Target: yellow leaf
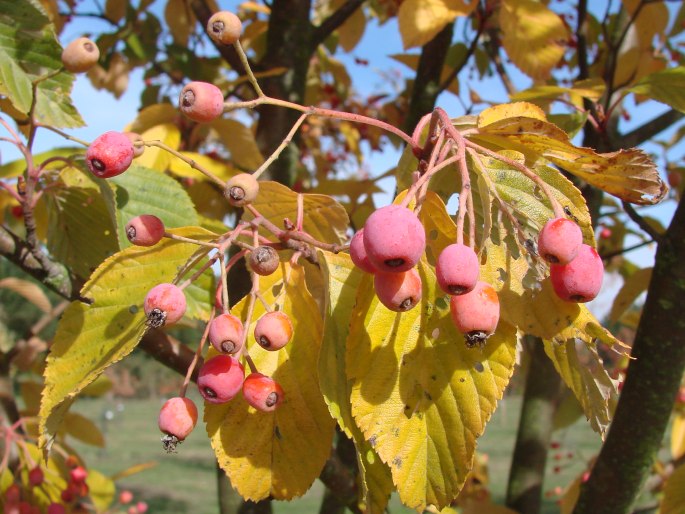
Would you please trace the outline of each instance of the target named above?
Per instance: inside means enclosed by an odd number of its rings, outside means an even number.
[[[105,7],[105,17],[112,22],[117,23],[126,15],[126,9],[129,4],[128,0],[107,0]]]
[[[87,444],[98,447],[104,448],[105,444],[104,436],[96,424],[88,418],[80,414],[73,412],[68,412],[64,419],[64,428],[67,433],[73,437]]]
[[[8,277],[0,280],[0,288],[4,288],[12,291],[22,296],[28,301],[45,313],[49,313],[52,309],[51,303],[44,292],[36,283],[13,277]]]
[[[239,9],[249,11],[251,11],[263,14],[270,15],[271,11],[269,7],[260,3],[252,1],[243,2],[239,5]]]
[[[398,16],[399,27],[405,49],[418,46],[422,46],[433,39],[447,24],[453,22],[457,16],[468,16],[475,8],[478,2],[474,0],[406,0],[400,4]]]
[[[88,486],[88,494],[96,508],[98,512],[103,512],[107,510],[114,500],[116,491],[115,485],[112,479],[107,477],[95,469],[89,468],[86,483]]]
[[[652,272],[652,268],[644,268],[636,271],[625,279],[621,288],[615,298],[609,316],[609,321],[616,322],[625,311],[629,308],[642,292],[646,291],[651,279]]]
[[[336,254],[320,251],[319,255],[326,281],[326,292],[325,297],[327,301],[324,324],[324,333],[319,360],[319,379],[321,390],[330,412],[346,435],[353,440],[356,447],[362,488],[362,503],[366,505],[366,513],[381,513],[385,511],[390,493],[394,488],[389,468],[384,464],[360,431],[353,419],[350,404],[351,383],[347,378],[345,366],[345,344],[349,331],[349,322],[354,308],[357,289],[363,275],[353,264],[348,254]]]
[[[37,382],[25,380],[19,383],[22,398],[27,412],[34,414],[38,412],[40,405],[41,394],[43,389],[43,385]]]
[[[158,125],[173,124],[179,116],[178,109],[168,103],[155,104],[145,107],[139,112],[134,121],[125,128],[126,131],[131,131],[140,134]]]
[[[671,428],[671,440],[670,444],[671,448],[671,452],[673,460],[677,460],[685,455],[685,411],[681,410],[677,410],[674,416]]]
[[[195,152],[187,152],[181,151],[180,154],[187,158],[192,160],[197,164],[220,178],[226,180],[240,171],[228,165],[221,161],[212,158],[206,155]],[[170,161],[169,170],[176,175],[182,177],[206,180],[206,177],[199,171],[193,168],[183,161],[171,156]]]
[[[522,117],[544,121],[547,121],[545,113],[541,108],[534,104],[522,101],[513,103],[495,105],[486,109],[479,114],[477,118],[477,128],[484,129],[493,123],[514,118]]]
[[[512,61],[520,70],[535,80],[547,79],[552,70],[563,56],[569,36],[568,29],[559,16],[542,3],[534,0],[503,0],[499,14],[499,23],[503,34],[502,43]]]
[[[680,464],[672,473],[666,482],[663,493],[664,495],[660,507],[659,514],[682,514],[685,510],[685,465]]]
[[[266,302],[271,306],[276,306],[290,317],[294,330],[293,339],[286,347],[277,352],[266,351],[256,344],[252,335],[254,322],[266,311],[260,301],[256,303],[252,324],[246,329],[250,335],[247,342],[250,355],[260,372],[273,377],[284,389],[284,402],[274,412],[264,413],[249,407],[241,395],[222,405],[205,404],[204,418],[208,434],[220,465],[228,475],[232,484],[244,498],[257,501],[270,496],[275,499],[288,500],[304,494],[318,476],[330,453],[335,423],[329,414],[319,391],[317,365],[322,333],[322,325],[317,305],[306,289],[302,268],[284,263],[274,274],[260,279],[260,290]],[[233,310],[244,320],[247,313],[247,299],[243,299]]]
[[[141,134],[142,140],[160,141],[175,150],[177,150],[180,143],[180,131],[176,125],[168,123],[151,127]],[[136,163],[140,166],[156,170],[161,172],[166,171],[174,157],[165,150],[155,147],[146,147],[142,155],[136,159]]]
[[[123,478],[125,478],[147,470],[156,467],[158,463],[155,461],[151,461],[143,463],[134,465],[127,468],[123,470],[118,472],[110,477],[113,481],[117,481]]]
[[[228,119],[221,118],[213,120],[209,125],[216,130],[222,142],[230,152],[232,159],[238,167],[248,170],[255,170],[263,163],[264,159],[259,150],[252,131],[242,123],[233,119]]]
[[[164,16],[175,43],[181,46],[187,45],[190,34],[194,32],[196,20],[195,16],[189,4],[186,0],[168,0],[164,12]]]
[[[78,393],[91,383],[109,366],[129,354],[135,347],[146,329],[142,307],[143,300],[149,289],[162,282],[170,282],[177,276],[179,268],[198,250],[196,245],[164,239],[153,248],[132,246],[107,259],[93,274],[81,291],[82,296],[92,299],[92,305],[75,301],[65,311],[58,326],[44,372],[45,386],[42,397],[39,416],[40,446],[48,449],[67,411]],[[211,239],[214,235],[195,227],[170,231],[183,236]]]
[[[366,17],[362,7],[358,7],[354,12],[338,29],[338,33],[339,43],[345,52],[350,52],[354,49],[361,39],[364,33],[366,26]],[[333,6],[336,9],[344,4],[344,0],[337,0]]]

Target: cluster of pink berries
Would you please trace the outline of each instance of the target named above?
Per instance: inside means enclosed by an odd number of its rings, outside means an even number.
[[[350,244],[350,256],[355,265],[366,272],[374,274],[374,288],[381,303],[391,310],[398,312],[410,311],[422,298],[422,284],[420,276],[415,266],[425,250],[425,231],[419,219],[410,209],[399,205],[390,205],[377,210],[369,216],[363,228],[355,234]],[[450,308],[453,322],[464,335],[468,346],[482,345],[495,330],[499,319],[499,301],[496,291],[488,284],[479,280],[479,264],[477,255],[472,248],[459,242],[445,247],[438,257],[436,265],[437,280],[441,289],[451,297]]]
[[[601,289],[604,271],[602,260],[594,248],[582,242],[583,238],[581,230],[577,224],[567,218],[555,218],[548,221],[540,232],[538,240],[538,254],[550,264],[550,276],[554,290],[558,297],[565,301],[579,303],[588,302],[595,298]]]

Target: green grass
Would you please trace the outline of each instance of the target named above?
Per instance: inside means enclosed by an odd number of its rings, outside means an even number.
[[[162,449],[156,422],[162,400],[133,400],[115,401],[84,399],[77,402],[73,408],[96,421],[106,435],[107,447],[100,449],[74,443],[75,447],[90,466],[110,475],[144,462],[156,461],[155,467],[118,481],[119,489],[127,488],[134,492],[136,499],[148,502],[151,514],[217,514],[216,464],[208,439],[201,426],[180,446],[177,454],[166,454]],[[479,442],[478,451],[487,454],[492,497],[498,504],[503,502],[518,421],[520,397],[507,397],[500,405]],[[582,419],[568,429],[555,434],[555,440],[562,444],[560,450],[551,450],[545,486],[545,490],[566,485],[585,468],[585,462],[599,449],[600,439]],[[317,480],[311,490],[302,498],[289,502],[274,502],[274,512],[280,514],[297,514],[318,513],[324,487]],[[402,507],[395,494],[389,507],[392,514],[413,512]],[[544,514],[551,514],[559,511],[552,498],[545,501]],[[109,410],[114,417],[107,422],[105,414]],[[561,472],[554,473],[554,466],[561,466]],[[557,453],[563,456],[558,461],[553,458]],[[201,403],[192,390],[191,397]]]

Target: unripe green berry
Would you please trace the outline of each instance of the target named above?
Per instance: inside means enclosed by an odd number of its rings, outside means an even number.
[[[228,179],[225,190],[225,195],[231,205],[235,207],[242,207],[254,201],[258,195],[259,189],[259,182],[253,175],[246,173],[240,173]]]
[[[227,45],[231,45],[238,41],[242,32],[242,22],[235,14],[229,11],[219,11],[211,16],[207,24],[207,32],[211,39],[217,43]]]
[[[88,38],[84,37],[80,37],[73,41],[64,48],[61,58],[64,68],[73,73],[79,73],[86,72],[98,62],[100,53],[96,44]]]

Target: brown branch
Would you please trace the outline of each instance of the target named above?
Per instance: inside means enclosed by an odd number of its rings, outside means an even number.
[[[359,7],[363,4],[365,0],[347,0],[342,6],[327,18],[318,26],[314,28],[311,34],[310,45],[310,51],[313,52],[319,45],[323,43],[328,36],[350,18]]]
[[[139,347],[159,362],[168,368],[179,373],[181,376],[185,374],[195,355],[195,352],[178,340],[161,330],[152,329],[147,331],[139,343]],[[202,359],[199,360],[191,376],[191,381],[196,381],[199,369],[202,365]]]
[[[656,135],[684,118],[685,114],[681,112],[671,109],[618,138],[621,147],[628,148],[636,147],[651,139]]]
[[[640,215],[630,203],[623,201],[622,204],[625,212],[632,221],[634,222],[655,241],[658,242],[662,239],[662,235]]]

